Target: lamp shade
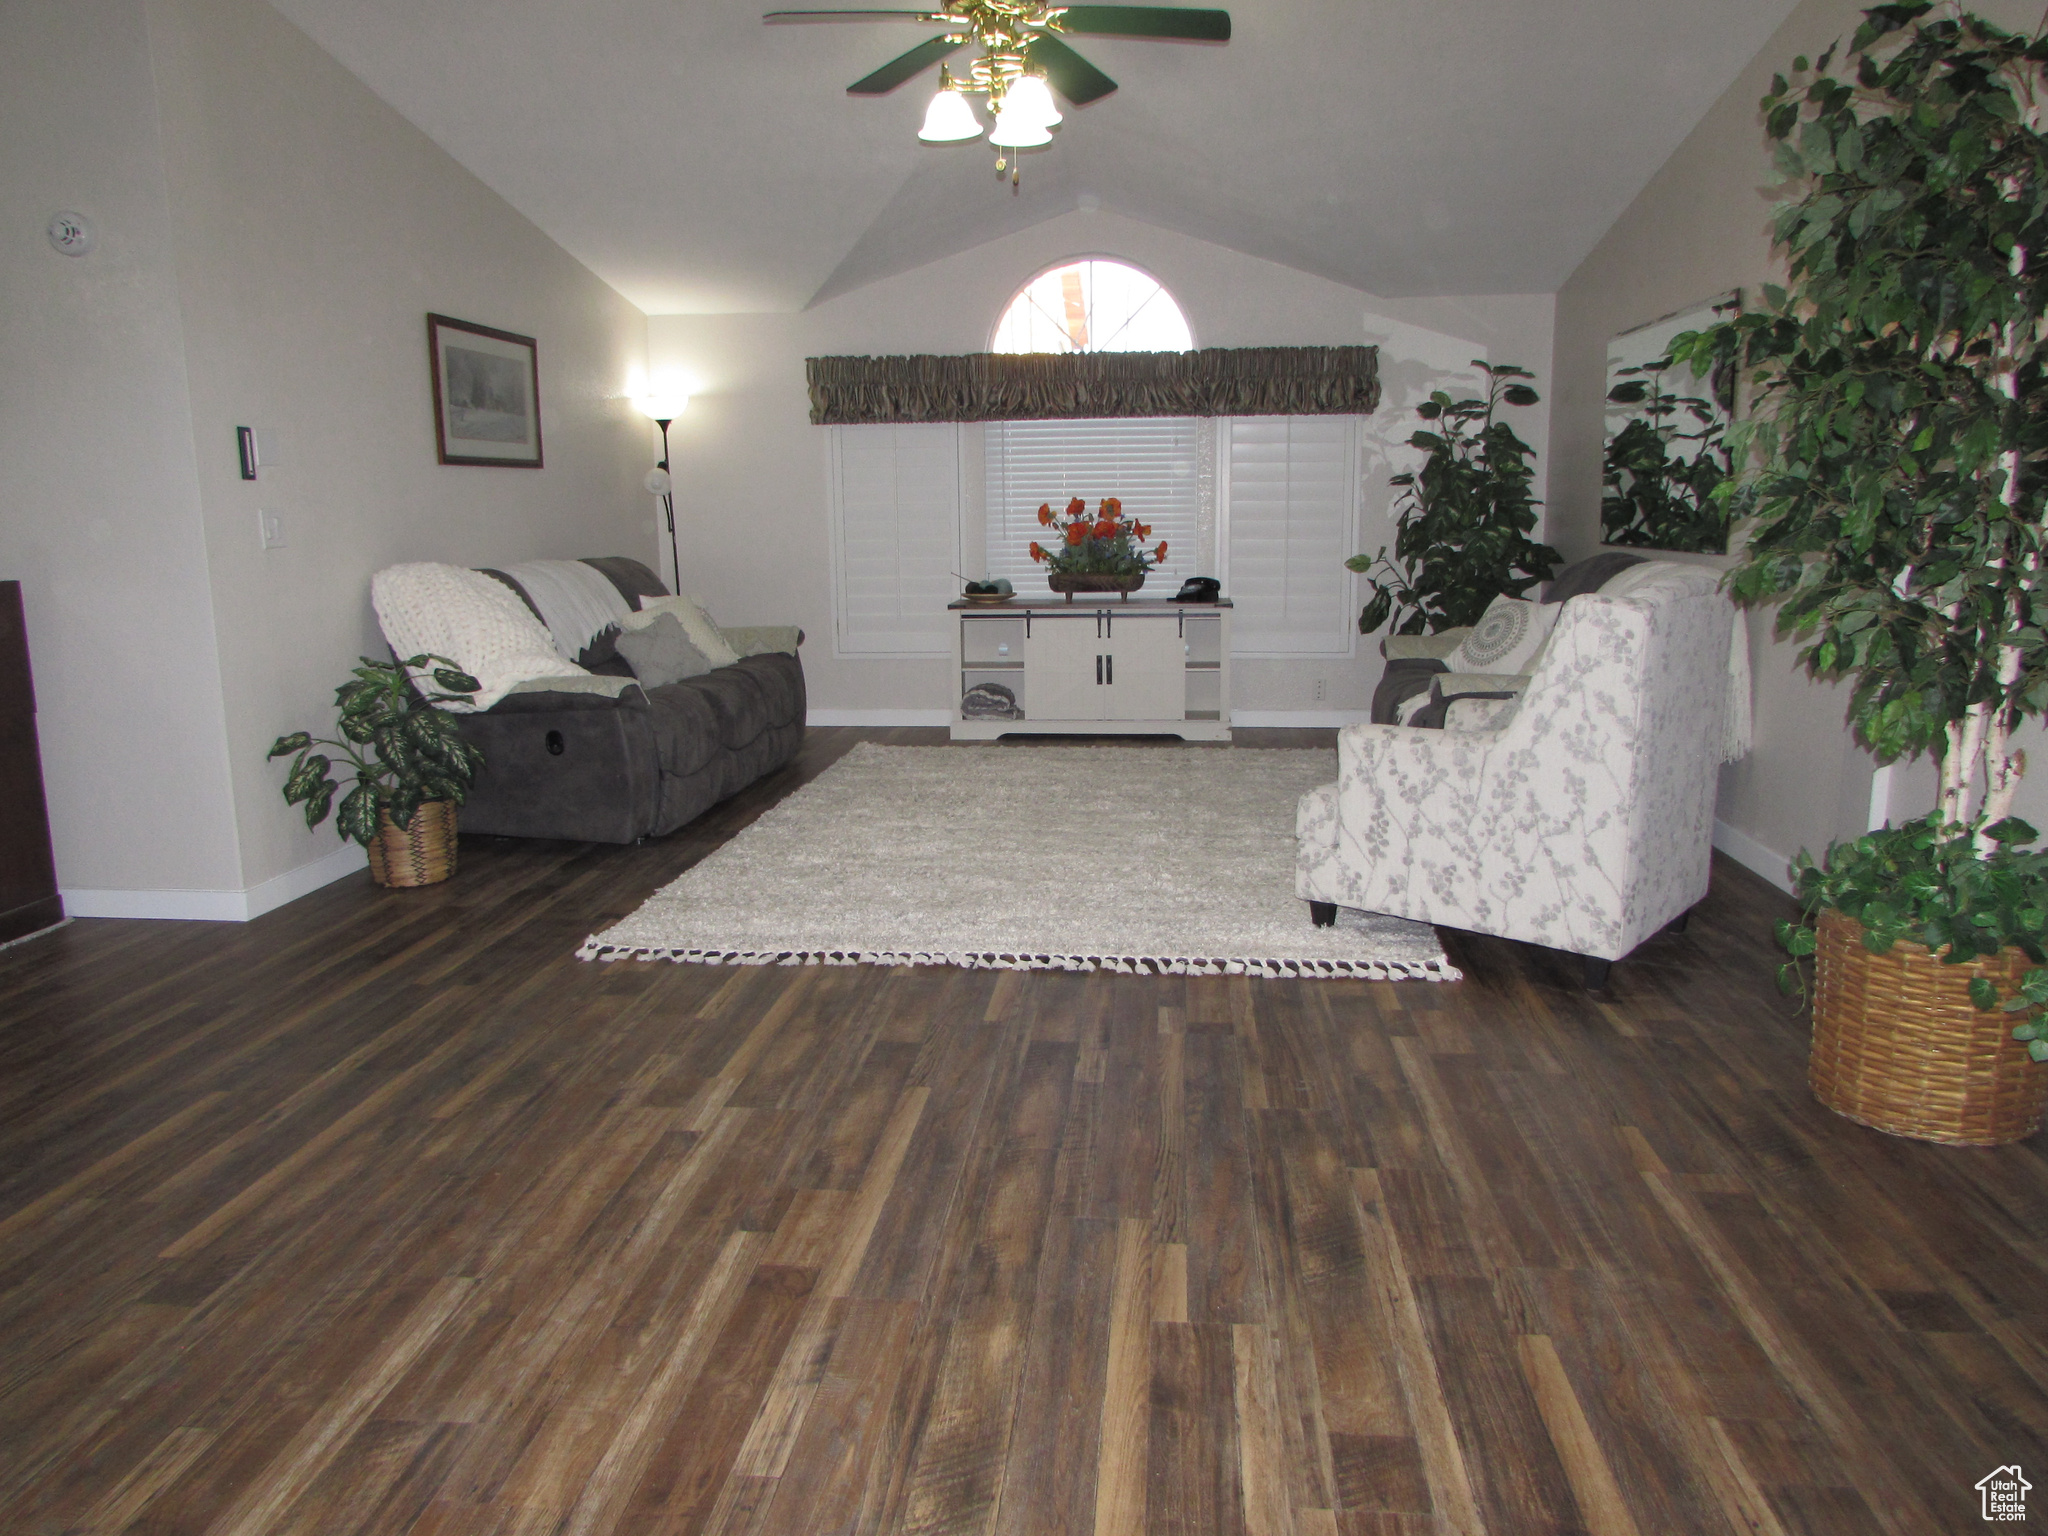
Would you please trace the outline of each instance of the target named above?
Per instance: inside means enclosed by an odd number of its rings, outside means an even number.
[[[1043,77],[1028,74],[1021,77],[1011,86],[1004,99],[1003,114],[1006,118],[1015,116],[1019,122],[1036,122],[1047,128],[1057,125],[1063,120],[1051,91]]]
[[[979,137],[983,130],[969,102],[959,91],[941,88],[933,97],[918,137],[926,143],[958,142]]]
[[[689,397],[685,393],[664,390],[650,392],[632,397],[635,407],[652,421],[672,421],[680,417],[686,409]]]
[[[1012,148],[1029,148],[1042,146],[1051,142],[1052,136],[1048,127],[1034,118],[1013,111],[1007,103],[997,116],[995,125],[989,135],[989,142],[997,147]]]

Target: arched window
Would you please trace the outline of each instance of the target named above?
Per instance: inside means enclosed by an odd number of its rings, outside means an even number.
[[[1194,345],[1186,318],[1170,294],[1151,276],[1123,262],[1091,257],[1044,271],[1018,292],[999,320],[990,350],[1000,353],[1033,353],[1187,351]]]
[[[1043,502],[1062,507],[1074,495],[1093,505],[1109,495],[1121,499],[1128,515],[1152,528],[1170,551],[1151,584],[1170,592],[1182,577],[1204,567],[1197,546],[1201,427],[1192,417],[990,422],[985,427],[987,573],[1010,578],[1022,592],[1044,591],[1045,575],[1028,554],[1032,539],[1042,534],[1035,511]],[[1185,351],[1194,347],[1189,327],[1179,305],[1153,277],[1120,261],[1091,257],[1052,268],[1025,285],[1006,308],[996,328],[991,350],[1001,353]]]

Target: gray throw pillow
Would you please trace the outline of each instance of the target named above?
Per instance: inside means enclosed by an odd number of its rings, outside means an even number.
[[[642,687],[657,687],[701,675],[713,670],[712,663],[691,640],[682,623],[673,613],[662,613],[644,627],[620,631],[617,641],[618,653],[626,659]]]

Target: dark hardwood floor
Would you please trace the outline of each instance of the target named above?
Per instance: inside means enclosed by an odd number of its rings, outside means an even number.
[[[1804,1089],[1804,1023],[1773,989],[1770,925],[1790,903],[1728,862],[1686,933],[1653,940],[1589,995],[1568,957],[1449,934],[1462,984],[1297,982],[945,970],[578,963],[574,947],[862,738],[934,741],[940,733],[818,731],[799,765],[668,839],[633,850],[465,838],[456,880],[421,892],[379,892],[360,875],[246,926],[88,920],[0,954],[0,1533],[291,1533],[1188,1532],[1315,1536],[1974,1532],[1980,1476],[2017,1461],[2048,1501],[2048,1172],[2040,1146],[1958,1152],[1889,1139],[1823,1112]],[[1243,732],[1243,742],[1328,745],[1327,734]]]

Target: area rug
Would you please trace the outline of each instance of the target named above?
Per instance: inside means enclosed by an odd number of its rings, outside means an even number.
[[[1331,751],[1157,747],[996,746],[890,747],[865,742],[579,951],[581,959],[662,959],[719,964],[905,964],[1140,973],[1459,980],[1428,925],[1377,915],[1342,912],[1338,928],[1316,929],[1294,889],[1296,799],[1336,773]]]

